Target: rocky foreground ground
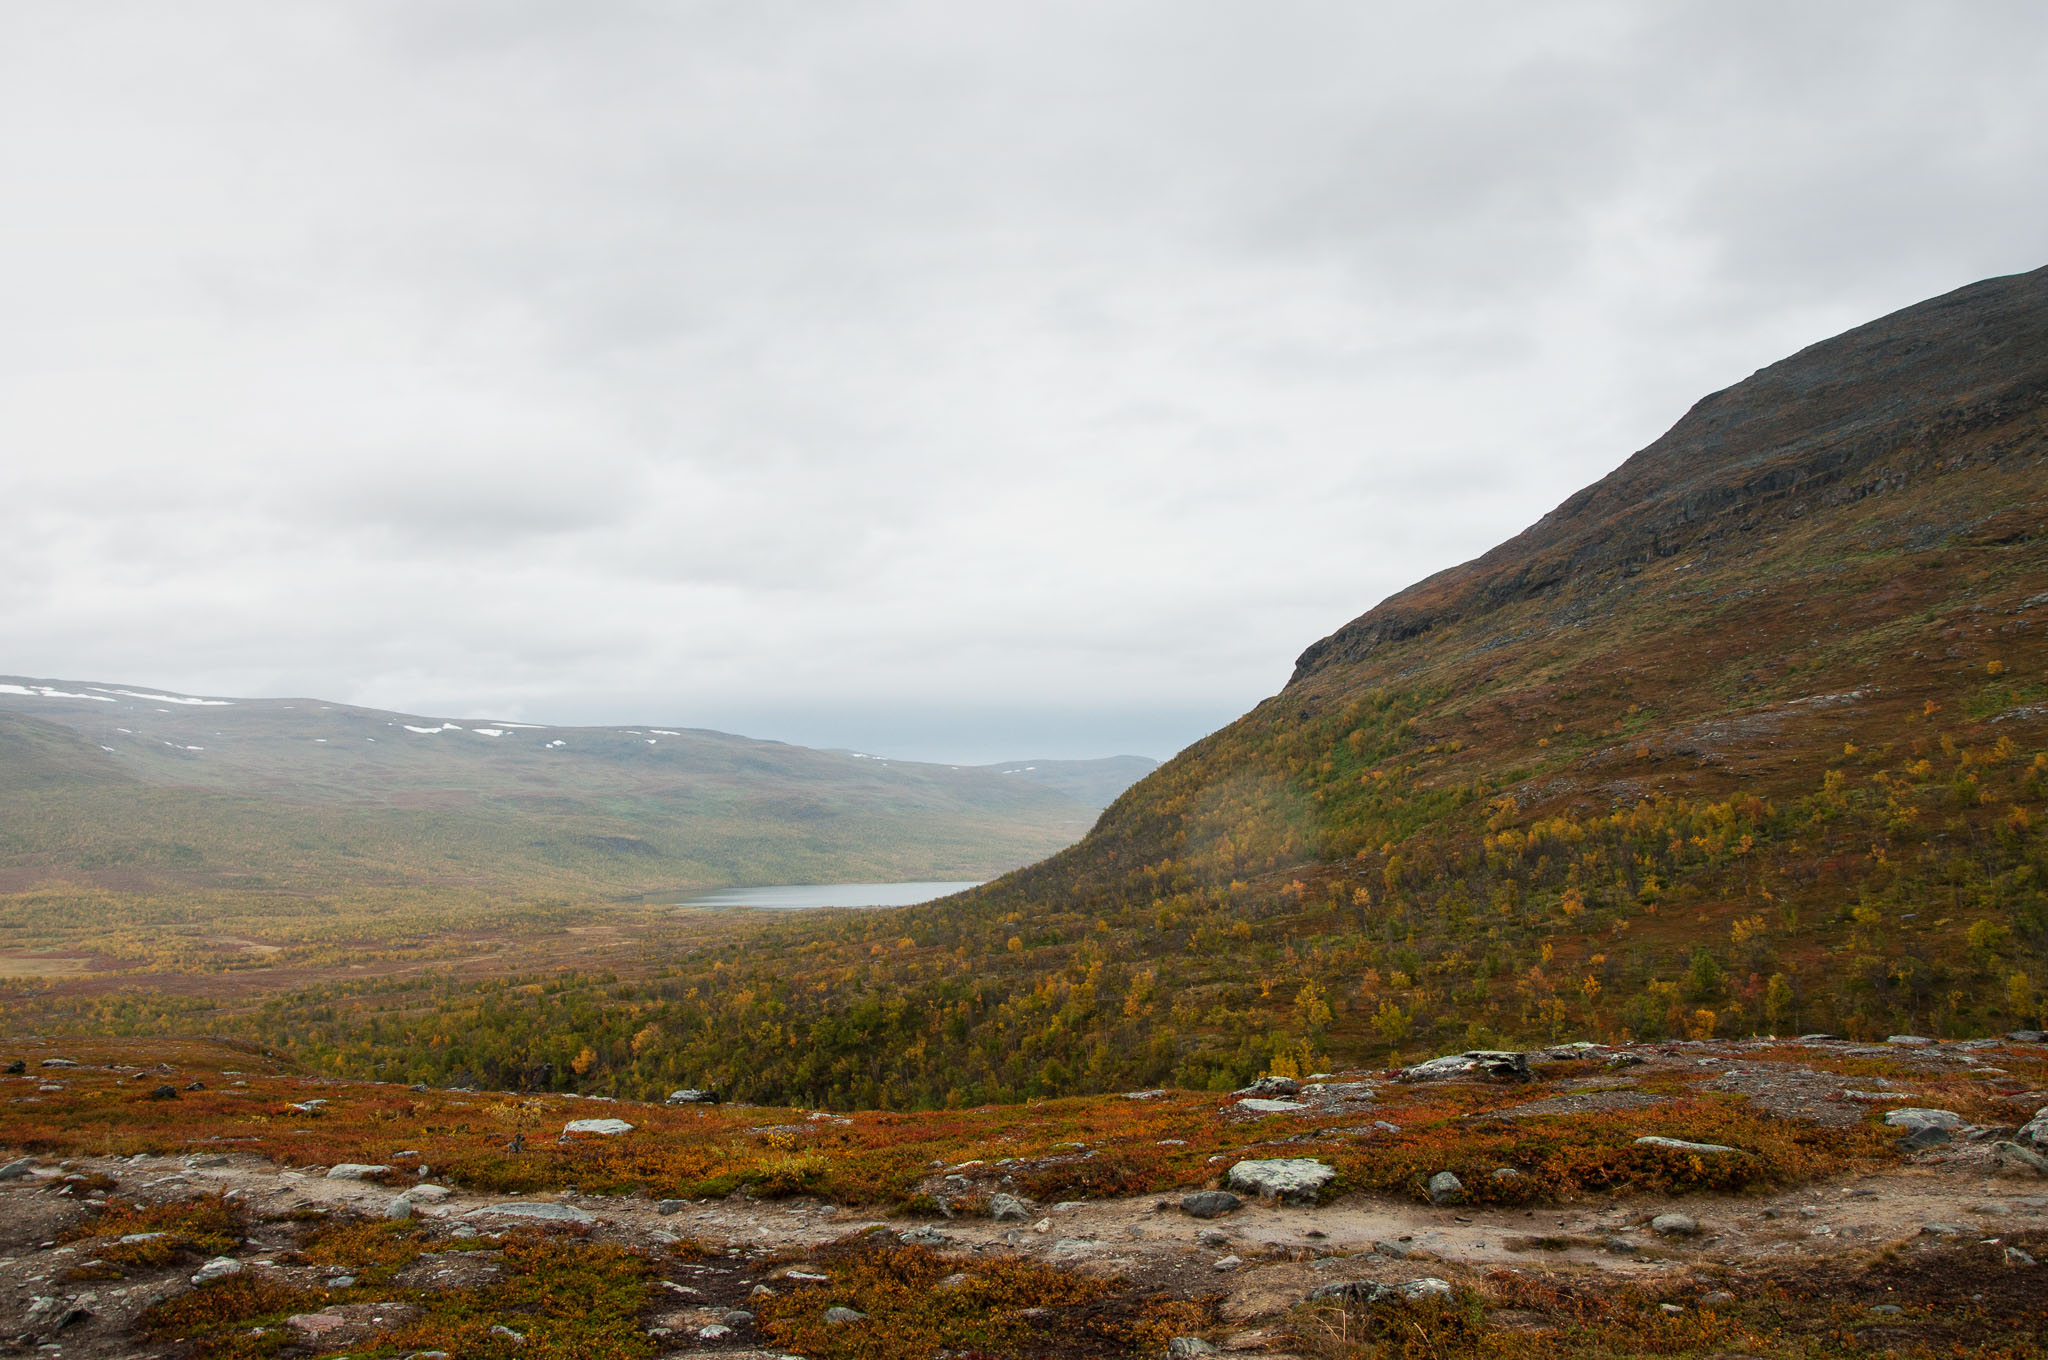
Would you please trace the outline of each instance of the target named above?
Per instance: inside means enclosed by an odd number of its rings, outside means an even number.
[[[2048,1314],[2048,1047],[2031,1034],[2003,1041],[1580,1046],[1534,1054],[1456,1054],[1396,1072],[1274,1082],[1198,1105],[1219,1150],[1177,1165],[1172,1187],[1058,1200],[1032,1195],[1050,1163],[1082,1166],[1117,1154],[1106,1138],[925,1165],[895,1205],[852,1205],[743,1185],[718,1198],[491,1188],[432,1164],[420,1147],[445,1128],[384,1119],[378,1160],[295,1165],[195,1120],[183,1147],[128,1151],[110,1114],[97,1149],[76,1123],[64,1148],[47,1119],[0,1171],[0,1335],[14,1352],[61,1356],[844,1356],[1429,1354],[2041,1354]],[[1754,1129],[1824,1130],[1880,1148],[1808,1178],[1726,1173],[1763,1155],[1734,1143],[1630,1132],[1630,1120],[1685,1099],[1738,1107]],[[38,1044],[7,1084],[11,1118],[74,1098],[85,1108],[164,1110],[207,1077],[45,1055]],[[1596,1122],[1626,1144],[1600,1152],[1618,1166],[1662,1169],[1564,1195],[1540,1150]],[[1359,1189],[1355,1146],[1417,1137],[1426,1114],[1439,1161],[1403,1193]],[[235,1076],[229,1068],[208,1075],[300,1095],[258,1122],[313,1124],[355,1088],[283,1074]],[[624,1147],[645,1107],[583,1104],[550,1145]],[[785,1146],[847,1117],[812,1113],[748,1130]],[[1135,1111],[1185,1097],[1137,1091],[1105,1100]],[[1470,1149],[1506,1146],[1528,1165],[1486,1166]]]

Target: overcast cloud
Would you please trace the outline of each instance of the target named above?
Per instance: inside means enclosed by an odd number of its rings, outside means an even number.
[[[2037,4],[1017,3],[100,3],[72,0],[0,11],[0,671],[228,693],[305,694],[423,712],[560,722],[657,721],[937,759],[1170,752],[1279,688],[1299,650],[1393,591],[1511,535],[1665,429],[1695,399],[1827,334],[1978,278],[2048,264],[2048,9]]]

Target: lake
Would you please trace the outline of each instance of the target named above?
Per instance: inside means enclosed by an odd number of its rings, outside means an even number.
[[[671,905],[698,907],[744,907],[785,910],[833,907],[875,908],[918,904],[978,886],[978,881],[917,881],[888,883],[812,884],[722,889],[688,898]]]

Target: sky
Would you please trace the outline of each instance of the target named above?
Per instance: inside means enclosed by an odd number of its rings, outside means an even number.
[[[558,723],[663,722],[929,760],[1170,753],[1280,689],[1299,651],[1396,590],[1507,538],[1665,430],[1694,401],[1815,340],[1972,280],[2048,264],[2048,7],[2029,3],[1119,3],[438,0],[68,3],[0,8],[0,672]]]

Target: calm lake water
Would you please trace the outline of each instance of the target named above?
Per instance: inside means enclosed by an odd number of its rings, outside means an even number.
[[[701,907],[747,907],[771,909],[810,909],[828,907],[886,907],[916,904],[978,886],[978,881],[919,881],[913,882],[787,885],[766,887],[724,889],[687,898],[673,905]]]

